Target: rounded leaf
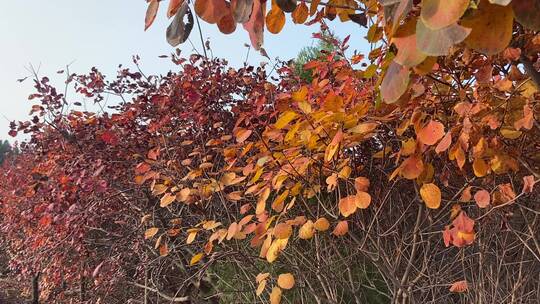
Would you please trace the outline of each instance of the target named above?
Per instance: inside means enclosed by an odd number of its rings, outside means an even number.
[[[540,31],[540,20],[539,16],[540,8],[540,0],[512,0],[511,4],[515,15],[516,20],[525,27],[535,31]]]
[[[394,61],[391,62],[385,74],[382,82],[380,88],[381,96],[385,103],[389,103],[390,104],[395,102],[404,94],[407,89],[409,83],[410,77],[410,69]]]
[[[432,183],[428,183],[423,185],[420,190],[420,194],[422,199],[425,203],[428,208],[435,209],[439,208],[441,203],[441,192],[438,186]]]
[[[355,202],[357,208],[364,209],[368,208],[371,203],[371,198],[370,194],[366,192],[360,191],[354,196],[356,197]]]
[[[471,29],[461,26],[455,23],[446,27],[437,30],[431,29],[425,25],[423,21],[420,18],[417,23],[416,31],[417,45],[418,49],[424,53],[431,56],[441,56],[448,55],[450,47],[463,41],[468,36],[471,31]]]
[[[283,28],[285,24],[285,16],[284,12],[280,9],[276,7],[273,7],[268,13],[266,17],[266,25],[269,32],[274,34],[278,34]]]
[[[346,221],[340,221],[335,227],[332,233],[333,234],[336,236],[342,236],[348,233],[349,228],[348,227],[348,222]]]
[[[437,143],[444,135],[444,125],[441,123],[430,119],[429,123],[416,133],[419,141],[427,145],[433,145]]]
[[[329,221],[326,218],[322,217],[321,217],[314,223],[313,227],[318,231],[325,231],[329,229],[330,225]]]
[[[509,44],[512,37],[514,13],[511,6],[502,6],[490,3],[486,0],[481,1],[478,9],[473,11],[471,15],[463,19],[461,23],[464,27],[471,28],[471,32],[465,40],[465,44],[471,48],[487,55],[493,55],[503,51]]]
[[[278,287],[273,287],[270,296],[270,303],[273,304],[279,304],[281,300],[282,294],[282,290]]]
[[[422,8],[420,17],[426,26],[434,30],[443,28],[455,23],[456,23],[465,12],[469,5],[470,0],[453,0],[449,1],[445,0],[422,0]]]
[[[488,206],[489,206],[491,200],[489,191],[484,190],[479,190],[481,191],[477,191],[474,195],[474,199],[477,205],[481,208],[485,208]]]
[[[348,217],[349,216],[355,212],[357,207],[356,204],[357,197],[355,195],[351,195],[340,199],[338,206],[340,212],[344,217]]]
[[[293,288],[295,284],[295,280],[293,275],[290,273],[279,274],[277,282],[279,287],[283,289],[288,289],[286,290]]]

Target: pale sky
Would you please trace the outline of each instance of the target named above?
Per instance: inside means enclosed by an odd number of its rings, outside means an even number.
[[[70,72],[87,73],[93,65],[110,77],[115,77],[118,64],[132,68],[132,56],[138,54],[141,58],[142,69],[147,74],[165,74],[168,70],[176,68],[166,59],[159,59],[158,55],[169,54],[175,50],[166,43],[165,31],[170,21],[165,17],[167,1],[161,5],[156,21],[148,31],[144,32],[144,17],[147,5],[145,0],[0,0],[0,104],[0,139],[14,140],[7,135],[9,120],[25,120],[32,104],[27,98],[33,91],[32,82],[30,78],[21,84],[15,80],[29,76],[27,69],[31,64],[38,69],[40,76],[47,76],[60,88],[63,84],[63,76],[56,75],[56,71],[63,69],[70,63]],[[276,57],[285,60],[294,58],[302,47],[314,44],[311,34],[318,31],[318,26],[293,25],[287,13],[287,23],[282,32],[276,36],[265,31],[265,48],[272,59]],[[239,25],[232,35],[220,34],[216,26],[200,21],[204,38],[210,38],[214,56],[227,59],[232,66],[241,66],[247,53],[243,43],[249,43],[247,32]],[[351,22],[345,24],[335,20],[329,23],[331,29],[341,38],[350,34],[351,50],[356,49],[365,54],[369,46],[363,38],[366,33],[365,29]],[[252,51],[248,60],[250,64],[257,65],[267,59]],[[201,43],[195,26],[190,38],[196,48],[201,52]],[[194,52],[191,43],[187,42],[179,47],[186,56]],[[68,99],[75,100],[81,97],[71,94]]]

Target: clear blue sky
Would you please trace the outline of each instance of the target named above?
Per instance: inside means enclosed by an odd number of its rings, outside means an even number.
[[[143,32],[146,1],[142,0],[23,0],[0,0],[0,40],[2,46],[0,50],[0,139],[8,139],[8,121],[13,120],[25,120],[32,104],[26,99],[32,91],[32,81],[19,82],[15,80],[30,75],[26,69],[31,64],[36,67],[40,67],[40,76],[49,76],[54,83],[61,87],[63,79],[55,73],[70,63],[70,71],[78,73],[86,73],[93,65],[109,76],[115,76],[118,64],[131,67],[131,55],[140,54],[143,71],[148,74],[163,74],[174,67],[165,59],[158,59],[159,55],[171,53],[174,49],[168,45],[165,39],[165,30],[169,23],[165,15],[167,1],[161,5],[156,22],[147,32]],[[293,25],[289,19],[283,30],[278,36],[265,32],[265,48],[272,59],[276,57],[286,60],[294,57],[302,47],[313,44],[311,33],[318,31],[318,26]],[[234,34],[228,35],[220,34],[215,25],[207,24],[201,21],[204,38],[210,38],[214,56],[227,59],[232,66],[241,66],[247,53],[243,43],[250,43],[247,34],[240,25]],[[364,40],[365,30],[352,22],[344,24],[336,20],[329,24],[332,30],[342,38],[350,34],[351,49],[357,49],[365,53],[368,46]],[[249,63],[255,65],[269,60],[252,51],[249,58]],[[195,28],[190,38],[196,47],[201,50],[200,41]],[[186,56],[193,52],[193,47],[187,42],[180,47]],[[80,96],[70,95],[71,99],[80,99]]]

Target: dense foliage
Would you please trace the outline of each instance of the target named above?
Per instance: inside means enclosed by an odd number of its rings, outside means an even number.
[[[67,83],[102,110],[96,113],[73,110],[80,103],[56,91],[47,78],[36,79],[32,121],[12,123],[12,133],[29,132],[31,140],[21,145],[21,153],[1,171],[0,186],[2,241],[10,253],[11,269],[23,279],[41,272],[42,297],[50,302],[66,303],[77,285],[80,301],[123,304],[129,300],[204,303],[220,302],[325,303],[537,303],[540,299],[539,188],[535,185],[540,177],[539,73],[540,33],[534,10],[536,0],[490,1],[360,1],[301,2],[276,0],[267,15],[262,0],[195,0],[195,15],[227,32],[243,22],[256,48],[261,47],[264,23],[272,34],[280,31],[287,11],[296,23],[315,24],[337,17],[370,26],[366,39],[374,45],[370,54],[346,57],[347,39],[303,66],[311,77],[300,77],[291,66],[280,66],[277,79],[268,79],[263,68],[228,69],[224,62],[193,55],[188,59],[170,55],[180,71],[157,77],[123,69],[110,81],[96,69],[87,75],[67,75]],[[176,16],[166,35],[173,45],[186,40],[194,21],[189,2],[170,1],[168,16]],[[145,26],[152,24],[161,1],[151,0]],[[119,98],[119,104],[109,109],[101,108],[107,95]]]

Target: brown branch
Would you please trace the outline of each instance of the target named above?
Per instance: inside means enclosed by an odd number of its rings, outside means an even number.
[[[525,71],[539,90],[540,90],[540,72],[536,70],[533,64],[529,59],[527,56],[522,53],[520,57],[520,62],[523,64]]]

